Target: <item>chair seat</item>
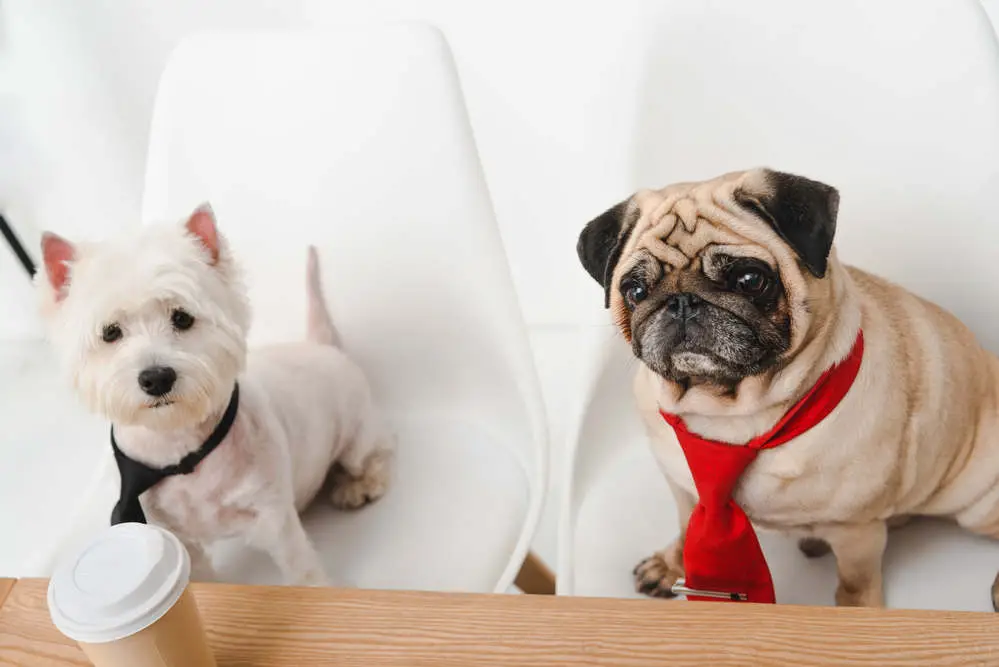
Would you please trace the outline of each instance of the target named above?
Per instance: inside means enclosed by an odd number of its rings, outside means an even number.
[[[530,497],[527,473],[511,449],[476,425],[438,417],[408,416],[391,420],[400,440],[393,480],[386,497],[358,511],[336,511],[323,494],[306,512],[303,521],[335,584],[370,588],[492,592],[517,544],[527,514]],[[15,449],[16,464],[0,467],[0,502],[4,508],[23,507],[24,511],[0,513],[5,544],[0,553],[0,572],[5,576],[49,576],[59,559],[105,526],[118,491],[117,471],[109,454],[106,421],[91,417],[78,408],[49,363],[23,361],[43,357],[34,345],[14,351],[6,345],[0,361],[0,377],[17,380],[3,384],[1,417],[7,434],[27,445]],[[284,583],[268,557],[232,540],[220,545],[214,556],[221,581],[267,584]]]
[[[633,403],[630,381],[635,365],[627,360],[627,347],[618,339],[606,343],[617,348],[606,356],[606,364],[595,383],[579,431],[569,511],[571,525],[560,548],[569,550],[560,560],[566,583],[561,592],[590,596],[640,597],[633,589],[632,570],[639,561],[666,546],[679,532],[673,497],[651,451]],[[884,564],[884,585],[887,606],[898,608],[992,611],[989,589],[999,567],[999,541],[975,536],[944,520],[918,519],[890,533]],[[758,534],[774,579],[778,603],[832,605],[837,581],[835,560],[831,555],[810,561],[798,551],[795,538],[761,530]]]
[[[0,551],[0,573],[4,576],[48,576],[52,557],[80,519],[88,498],[100,487],[106,465],[111,463],[107,422],[87,412],[68,388],[66,379],[58,372],[53,353],[45,341],[4,341],[0,346],[0,420],[5,457],[0,473],[0,531],[4,544]]]
[[[530,500],[527,474],[512,452],[477,426],[440,418],[409,417],[393,420],[399,440],[394,478],[386,495],[377,502],[356,511],[335,510],[322,494],[304,514],[304,526],[321,554],[333,584],[368,588],[492,592],[519,538]],[[212,554],[219,577],[222,581],[281,584],[278,570],[264,554],[245,549],[243,545],[229,540]]]

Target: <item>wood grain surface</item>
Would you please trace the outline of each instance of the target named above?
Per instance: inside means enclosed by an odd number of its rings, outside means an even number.
[[[193,586],[220,666],[310,667],[315,666],[415,667],[583,665],[625,667],[661,665],[934,665],[999,665],[999,615],[952,612],[891,611],[691,602],[387,592],[353,590],[231,586],[210,584]],[[0,611],[0,664],[33,667],[56,667],[87,664],[79,650],[50,624],[45,599],[47,582],[41,580],[19,580]]]
[[[0,578],[0,609],[5,601],[16,580],[12,579],[6,579]]]

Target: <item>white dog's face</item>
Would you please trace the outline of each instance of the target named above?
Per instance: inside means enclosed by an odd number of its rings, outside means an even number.
[[[223,239],[218,235],[211,210],[202,206],[185,223],[143,228],[133,235],[101,243],[73,245],[51,234],[43,238],[44,271],[37,280],[51,337],[79,395],[91,410],[101,413],[116,424],[145,426],[157,430],[170,430],[200,423],[227,404],[236,378],[245,365],[249,309],[244,287]]]

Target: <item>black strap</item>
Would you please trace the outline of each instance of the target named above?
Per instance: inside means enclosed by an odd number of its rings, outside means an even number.
[[[239,388],[237,383],[234,388],[228,405],[218,425],[201,447],[183,457],[178,463],[161,468],[153,468],[128,457],[117,445],[112,426],[111,433],[111,443],[121,480],[120,497],[111,514],[111,525],[129,522],[146,523],[146,519],[139,500],[140,495],[167,477],[176,475],[193,473],[200,462],[210,454],[224,439],[228,434],[237,414],[239,399]]]
[[[0,215],[0,233],[12,250],[26,272],[31,277],[35,276],[36,268],[34,263],[21,242],[4,216]]]

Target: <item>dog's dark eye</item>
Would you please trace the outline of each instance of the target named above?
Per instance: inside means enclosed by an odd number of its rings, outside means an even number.
[[[769,286],[769,278],[762,272],[756,269],[744,269],[734,271],[730,276],[730,285],[733,290],[741,293],[753,296],[759,295],[765,292]]]
[[[646,299],[648,295],[648,291],[645,285],[636,280],[629,279],[623,282],[621,286],[622,293],[629,307],[634,308],[635,305]]]
[[[185,331],[191,328],[195,321],[194,317],[182,309],[175,309],[171,315],[171,321],[174,328],[179,331]]]
[[[116,322],[105,326],[102,331],[102,340],[106,343],[113,343],[122,338],[123,334],[120,327]]]

